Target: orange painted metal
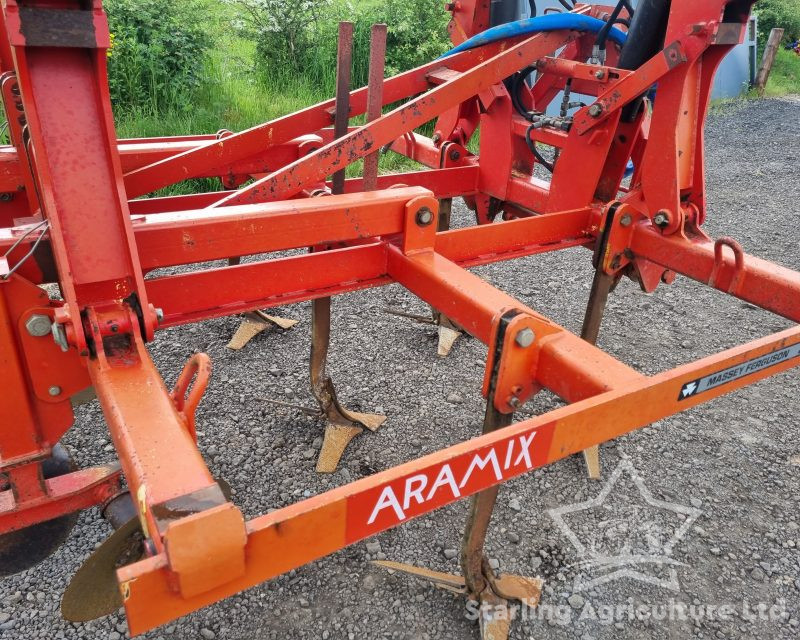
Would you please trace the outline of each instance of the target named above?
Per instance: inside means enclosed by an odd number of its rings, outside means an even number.
[[[123,568],[118,573],[131,632],[137,634],[288,571],[440,507],[630,431],[800,364],[797,360],[782,362],[709,390],[706,397],[695,396],[682,401],[678,399],[683,386],[696,379],[800,342],[800,329],[793,328],[701,360],[586,399],[459,444],[302,501],[248,522],[247,567],[244,575],[223,586],[192,598],[184,598],[170,589],[164,557],[157,556]],[[490,463],[481,468],[474,461],[488,459]]]
[[[70,397],[93,384],[139,514],[150,557],[118,571],[131,633],[135,635],[391,527],[566,456],[800,364],[800,329],[789,330],[655,376],[644,376],[469,272],[467,267],[578,246],[595,249],[596,264],[609,278],[628,272],[648,291],[681,273],[796,321],[800,319],[800,274],[744,254],[733,239],[710,240],[700,229],[706,213],[701,134],[714,68],[740,35],[746,17],[723,12],[724,0],[674,3],[666,26],[668,47],[634,71],[618,69],[619,49],[610,46],[605,66],[586,65],[594,37],[566,31],[510,39],[444,58],[386,80],[371,108],[409,101],[334,140],[332,99],[238,133],[118,141],[114,133],[104,67],[108,33],[100,1],[59,0],[3,5],[0,54],[10,96],[15,81],[30,140],[0,150],[0,226],[0,360],[4,375],[0,437],[0,468],[14,487],[0,494],[0,534],[96,503],[118,487],[119,471],[110,466],[42,481],[39,465],[73,421]],[[483,391],[496,410],[509,415],[542,387],[558,394],[567,405],[246,522],[211,476],[197,447],[194,414],[210,375],[210,362],[202,353],[192,357],[170,393],[145,348],[155,329],[271,306],[330,296],[395,282],[401,284],[490,347]],[[536,129],[531,138],[560,149],[550,180],[532,174],[537,164],[524,141],[530,125],[524,113],[516,114],[504,80],[532,64],[539,70],[536,82],[519,97],[529,109],[544,110],[570,78],[573,89],[597,98],[563,127]],[[346,180],[342,195],[330,196],[330,175],[382,148],[406,155],[429,170]],[[463,195],[482,224],[503,213],[501,222],[437,233],[439,200]],[[489,25],[488,3],[460,0],[452,5],[451,38],[459,43]],[[129,201],[186,178],[219,176],[226,191]],[[145,271],[245,255],[260,255],[256,261],[225,267],[196,266],[166,276]],[[74,26],[42,45],[35,27],[55,17]],[[622,117],[657,80],[656,103]],[[367,110],[367,89],[350,93],[351,118]],[[66,302],[51,302],[36,283],[59,282]],[[321,245],[330,250],[274,258],[271,252]],[[628,187],[620,184],[629,158],[637,165]],[[413,130],[437,118],[434,137]],[[480,155],[466,145],[480,127]],[[576,11],[600,16],[602,8],[582,4]],[[58,345],[45,330],[53,322]],[[65,105],[77,116],[65,120]]]

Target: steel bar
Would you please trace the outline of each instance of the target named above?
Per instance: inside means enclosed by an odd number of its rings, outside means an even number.
[[[338,139],[347,134],[350,114],[350,98],[353,38],[353,23],[349,22],[339,22],[336,79],[336,91],[334,129],[334,139]],[[332,191],[334,195],[344,193],[345,169],[343,168],[333,174],[332,181]]]
[[[457,500],[641,427],[800,364],[800,358],[779,361],[767,368],[758,369],[744,377],[729,380],[701,394],[680,400],[681,390],[694,380],[800,343],[800,328],[795,327],[677,368],[635,383],[512,425],[283,508],[248,522],[248,562],[243,576],[217,588],[186,599],[171,590],[164,557],[160,555],[120,569],[118,575],[126,596],[125,605],[131,634],[137,634],[271,578]],[[490,465],[453,491],[442,487],[427,498],[403,508],[402,501],[406,484],[411,477],[423,477],[430,487],[445,468],[461,480],[477,454],[484,457],[494,451],[501,460],[513,445],[516,452],[522,447],[529,454],[496,475]]]
[[[135,197],[203,173],[213,172],[224,166],[246,159],[275,145],[284,143],[301,135],[312,133],[331,125],[335,101],[331,99],[299,111],[251,128],[218,141],[211,142],[130,172],[126,176],[126,186],[129,197]],[[467,51],[447,59],[446,63],[437,60],[389,79],[384,84],[383,103],[387,105],[429,89],[427,73],[432,70],[444,67],[464,72],[503,50],[507,43],[494,43],[478,49]],[[366,107],[366,87],[352,92],[350,97],[351,117],[363,114]]]
[[[298,192],[306,185],[322,178],[368,154],[371,150],[376,149],[432,119],[441,111],[454,106],[490,87],[500,80],[519,70],[524,64],[554,50],[575,37],[572,32],[554,32],[535,35],[464,72],[457,77],[432,89],[420,97],[413,99],[378,119],[304,157],[300,160],[253,183],[213,205],[226,206],[290,197]]]
[[[376,120],[382,115],[384,72],[386,50],[387,26],[383,24],[376,24],[371,27],[370,46],[369,73],[366,119],[367,124]],[[374,191],[377,186],[379,153],[377,149],[364,156],[363,167],[363,191]]]
[[[742,255],[742,267],[738,270],[729,249],[724,251],[721,262],[716,270],[716,278],[711,286],[796,322],[800,322],[800,273],[748,254]],[[636,225],[630,245],[633,253],[675,272],[707,284],[715,272],[716,259],[714,242],[698,236],[687,240],[678,235],[662,236],[651,224]],[[731,286],[738,276],[740,286],[736,292],[730,292]]]

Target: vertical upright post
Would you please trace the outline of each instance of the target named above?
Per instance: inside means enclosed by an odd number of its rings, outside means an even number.
[[[757,89],[759,96],[763,95],[777,52],[779,46],[784,33],[784,29],[775,27],[771,30],[756,77],[755,85]]]
[[[351,80],[352,52],[353,42],[353,22],[339,22],[337,57],[337,75],[334,132],[334,138],[338,139],[347,134],[349,121],[349,99]],[[333,175],[332,194],[343,194],[346,174],[346,169],[341,169]]]
[[[386,46],[387,28],[386,24],[374,24],[371,30],[369,75],[367,105],[367,122],[371,122],[382,115],[383,88]],[[363,181],[363,191],[369,191],[376,190],[377,184],[379,153],[377,149],[364,158]]]

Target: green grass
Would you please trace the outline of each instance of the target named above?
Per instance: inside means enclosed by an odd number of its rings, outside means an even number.
[[[229,27],[232,6],[217,3],[208,28],[216,43],[207,61],[203,82],[192,97],[192,108],[141,109],[116,112],[117,135],[121,138],[130,138],[214,133],[223,128],[236,132],[293,112],[328,99],[332,96],[335,77],[333,70],[322,87],[301,77],[288,77],[284,73],[274,79],[255,67],[254,44],[236,35]],[[220,189],[219,181],[215,179],[191,180],[159,190],[151,195],[158,196],[185,194]],[[404,157],[391,152],[381,156],[380,169],[382,173],[409,171],[422,166]],[[361,161],[348,167],[347,173],[350,178],[361,174]],[[352,119],[351,124],[363,123],[364,116]]]
[[[778,51],[765,89],[764,95],[770,97],[776,97],[791,94],[800,94],[800,56],[791,51],[784,49],[783,44]]]

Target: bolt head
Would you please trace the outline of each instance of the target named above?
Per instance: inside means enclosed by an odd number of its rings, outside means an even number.
[[[459,150],[458,149],[454,149],[450,151],[449,156],[452,161],[456,161],[460,159],[461,155]]]
[[[50,334],[52,321],[49,316],[42,314],[32,314],[25,323],[26,328],[30,335],[37,337],[41,337]]]
[[[602,105],[595,103],[589,108],[588,112],[590,116],[596,118],[600,116],[603,111]]]
[[[49,395],[55,397],[61,394],[62,390],[60,386],[54,385],[50,387],[49,387],[48,391]]]
[[[416,213],[416,221],[419,226],[428,226],[433,220],[433,212],[427,207],[423,207]]]
[[[629,214],[624,214],[620,220],[620,225],[624,227],[627,227],[631,225],[632,221],[632,216]]]
[[[656,226],[663,227],[668,225],[670,221],[670,216],[668,211],[664,210],[659,210],[656,214],[653,219],[653,221]]]
[[[594,75],[598,80],[602,80],[605,76],[605,74],[604,70],[597,70]]]
[[[516,409],[520,404],[519,398],[515,396],[511,396],[508,401],[508,403],[511,407]]]
[[[526,327],[522,329],[517,333],[515,337],[515,341],[517,345],[523,348],[527,348],[534,342],[535,338],[535,334],[531,329]]]

